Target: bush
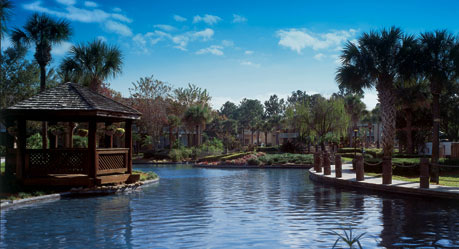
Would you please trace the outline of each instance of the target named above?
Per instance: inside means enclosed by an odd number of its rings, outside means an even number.
[[[256,158],[250,158],[247,162],[248,165],[260,165],[261,163],[261,161]]]
[[[259,160],[264,163],[268,165],[277,164],[284,164],[288,163],[301,164],[312,164],[313,162],[313,156],[310,154],[267,154],[262,156],[258,157]]]
[[[303,151],[304,147],[304,146],[299,143],[295,143],[288,141],[287,142],[281,145],[280,150],[281,151],[285,153],[301,153]]]
[[[277,147],[258,147],[257,150],[259,152],[264,152],[270,154],[278,153],[279,151]]]
[[[73,147],[76,148],[87,148],[88,146],[88,139],[87,137],[83,137],[78,135],[74,135],[73,138]]]
[[[166,150],[149,150],[144,152],[143,157],[147,159],[162,160],[171,158],[169,156],[169,152]]]
[[[40,133],[36,133],[27,138],[26,145],[27,149],[42,149],[42,137]],[[48,143],[49,145],[49,142]]]
[[[2,145],[0,145],[0,156],[5,156],[6,154],[6,146]]]
[[[175,162],[183,161],[191,156],[193,152],[191,149],[182,147],[182,148],[177,149],[173,149],[169,151],[168,155],[171,160]]]

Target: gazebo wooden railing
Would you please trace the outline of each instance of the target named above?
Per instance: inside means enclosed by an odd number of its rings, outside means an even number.
[[[82,174],[90,176],[92,172],[88,166],[89,158],[89,149],[63,148],[65,149],[40,149],[26,150],[25,157],[25,173],[26,171],[29,178],[46,176],[54,174]],[[129,148],[100,148],[96,150],[96,168],[95,176],[105,175],[117,173],[127,173],[129,170],[129,163],[128,158]]]

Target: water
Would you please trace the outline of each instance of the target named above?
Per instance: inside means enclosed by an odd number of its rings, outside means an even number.
[[[93,198],[73,198],[2,211],[1,216],[0,248],[248,248],[330,248],[338,237],[330,233],[351,226],[354,234],[367,233],[360,241],[364,248],[411,248],[415,247],[432,248],[459,248],[459,201],[426,200],[404,196],[364,192],[316,184],[309,181],[307,170],[295,169],[237,169],[229,170],[192,168],[188,166],[157,166],[141,165],[141,170],[157,172],[161,179],[159,183],[131,193]]]

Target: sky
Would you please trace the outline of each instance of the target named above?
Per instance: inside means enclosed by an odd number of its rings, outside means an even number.
[[[341,49],[347,41],[355,41],[363,32],[396,26],[410,34],[417,35],[421,32],[446,29],[455,34],[459,34],[459,1],[453,0],[419,1],[305,1],[213,1],[103,0],[86,1],[80,0],[26,0],[12,2],[15,6],[8,26],[21,28],[33,12],[46,13],[54,18],[65,18],[70,22],[73,32],[71,39],[53,48],[53,66],[58,66],[72,45],[86,43],[99,39],[116,46],[123,52],[123,74],[109,81],[112,88],[127,96],[132,83],[144,77],[153,75],[155,79],[167,82],[174,87],[186,87],[190,82],[208,90],[212,98],[212,106],[217,109],[228,100],[237,104],[244,98],[255,98],[265,102],[273,93],[285,99],[292,91],[301,90],[311,94],[319,93],[327,97],[339,89],[334,77],[340,64],[339,57]],[[368,89],[365,94],[364,102],[370,110],[378,101],[375,89]],[[2,41],[2,49],[8,46],[8,41]]]

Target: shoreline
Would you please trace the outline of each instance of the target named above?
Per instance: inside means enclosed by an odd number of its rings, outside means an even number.
[[[309,169],[309,177],[312,181],[322,183],[339,186],[339,185],[352,187],[356,189],[361,189],[374,190],[382,192],[398,194],[406,194],[414,196],[432,198],[454,199],[459,200],[459,188],[440,185],[430,185],[430,188],[419,188],[419,182],[409,182],[397,180],[392,180],[392,184],[382,185],[382,177],[378,177],[365,175],[365,180],[361,181],[356,181],[356,174],[352,170],[352,164],[342,164],[342,178],[335,178],[335,170],[334,165],[331,165],[331,175],[326,175],[322,172],[318,173],[313,170],[315,169]]]
[[[159,177],[156,179],[148,180],[140,182],[116,186],[103,186],[95,188],[75,188],[69,191],[64,192],[45,195],[32,197],[16,200],[2,200],[0,204],[0,208],[1,212],[2,212],[11,208],[17,207],[37,204],[46,202],[51,201],[55,201],[60,200],[66,198],[70,198],[88,196],[94,197],[99,196],[115,194],[128,192],[133,191],[152,184],[159,182],[160,178]]]

